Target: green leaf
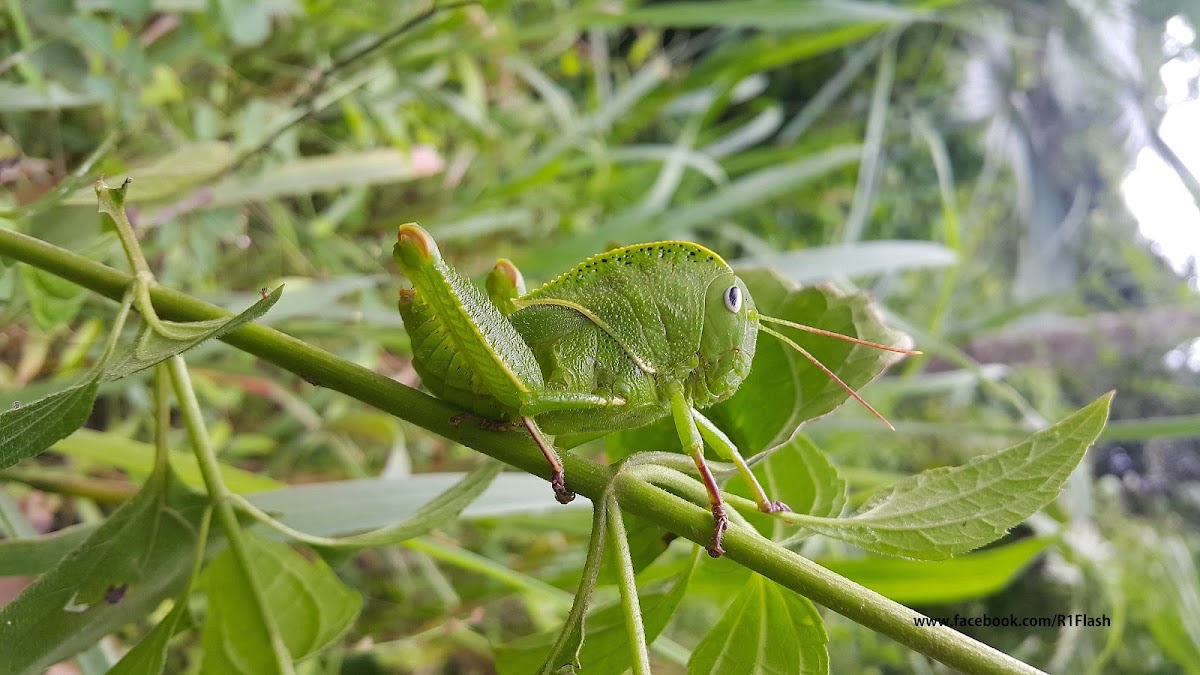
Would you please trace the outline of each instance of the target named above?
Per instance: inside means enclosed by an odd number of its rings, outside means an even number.
[[[189,611],[185,596],[181,597],[169,613],[108,671],[107,675],[159,675],[163,672],[167,656],[168,642],[175,633],[181,619]]]
[[[0,82],[0,112],[17,112],[43,110],[58,110],[68,108],[88,106],[100,102],[101,97],[93,93],[82,93],[70,91],[58,83],[48,83],[43,87],[31,85],[20,85],[9,82]]]
[[[832,463],[827,455],[805,436],[799,436],[773,453],[764,464],[761,479],[772,497],[785,501],[795,512],[824,517],[835,517],[840,514],[846,501],[847,484],[836,467]]]
[[[586,621],[586,638],[580,656],[581,670],[586,673],[621,673],[631,667],[632,663],[622,606],[618,603],[589,611]],[[661,586],[649,591],[640,591],[639,595],[647,644],[651,643],[662,631],[675,613],[684,594],[698,558],[693,556],[685,571],[668,587]],[[558,630],[544,633],[512,641],[496,649],[495,667],[501,675],[511,674],[515,675],[536,672],[557,636]]]
[[[321,559],[309,561],[287,545],[271,541],[248,532],[245,536],[253,579],[248,578],[230,549],[215,557],[201,577],[196,590],[206,593],[208,612],[201,639],[204,652],[201,672],[212,673],[257,675],[274,671],[274,661],[267,631],[259,621],[253,598],[253,584],[262,589],[270,612],[292,657],[299,660],[333,642],[352,624],[361,607],[361,596],[345,586]]]
[[[99,384],[95,378],[86,382],[27,404],[0,413],[0,468],[9,467],[24,459],[35,456],[74,432],[86,422],[96,398]]]
[[[204,341],[220,337],[263,315],[282,295],[282,285],[270,295],[236,316],[226,319],[189,323],[162,322],[171,334],[163,336],[146,325],[133,346],[117,352],[101,366],[99,376],[28,404],[0,413],[0,468],[11,466],[22,460],[36,455],[75,432],[86,422],[96,398],[99,385],[122,378],[192,349]],[[119,200],[122,195],[119,189],[106,191]]]
[[[205,208],[243,204],[247,202],[333,191],[349,187],[399,183],[427,177],[441,171],[444,160],[429,146],[416,146],[410,153],[394,149],[381,149],[298,158],[250,178],[242,176],[225,180],[213,187],[213,199]]]
[[[318,536],[339,536],[407,521],[426,530],[436,527],[447,518],[459,513],[465,518],[496,517],[531,511],[586,508],[588,504],[584,499],[560,508],[544,480],[527,474],[508,472],[494,477],[480,495],[483,482],[467,484],[467,473],[439,473],[419,474],[397,479],[364,479],[291,486],[247,496],[250,502],[290,527]],[[447,502],[447,495],[458,495],[456,499]],[[473,481],[487,477],[476,474]],[[434,509],[436,499],[442,507]],[[423,526],[430,519],[437,522]]]
[[[47,332],[51,332],[64,326],[74,319],[83,305],[86,298],[86,289],[52,274],[27,265],[19,265],[19,271],[25,293],[29,300],[32,314],[39,328]]]
[[[279,286],[269,295],[234,317],[187,323],[161,321],[166,333],[155,330],[146,324],[132,347],[123,349],[119,347],[104,369],[103,382],[113,381],[122,378],[192,349],[207,340],[219,338],[262,316],[280,299],[283,287]]]
[[[761,674],[828,673],[829,661],[826,646],[827,639],[821,617],[809,600],[754,573],[720,620],[696,647],[688,664],[688,674]]]
[[[847,484],[825,453],[806,437],[798,436],[790,442],[774,451],[766,461],[755,467],[755,473],[770,497],[785,502],[794,512],[823,517],[838,517],[846,503]],[[775,518],[768,518],[774,527],[774,540],[786,536],[785,546],[806,537],[805,532],[796,532],[795,528]]]
[[[0,576],[38,575],[53,567],[91,536],[97,527],[92,525],[74,525],[53,533],[41,536],[0,540]]]
[[[907,23],[929,17],[930,13],[885,3],[875,3],[852,0],[811,0],[805,3],[792,0],[766,0],[755,2],[680,2],[658,3],[618,13],[597,14],[596,20],[604,23],[626,25],[633,24],[674,28],[693,27],[706,29],[715,26],[730,28],[757,28],[772,31],[827,28],[835,26],[880,22],[894,22]]]
[[[940,561],[915,561],[873,556],[851,560],[819,560],[821,565],[898,602],[909,605],[945,604],[987,597],[1002,590],[1025,569],[1050,543],[1050,539],[1032,538],[1012,544]]]
[[[141,205],[152,202],[174,201],[183,198],[192,190],[208,183],[212,177],[232,164],[237,157],[230,144],[222,142],[185,143],[157,156],[153,161],[129,170],[125,175],[130,179],[127,194],[122,194],[120,198],[132,204]],[[93,188],[81,188],[63,201],[69,205],[90,205],[96,203],[97,195]]]
[[[38,672],[83,650],[104,636],[146,616],[165,598],[179,593],[191,570],[197,528],[207,503],[205,499],[181,489],[169,472],[150,481],[138,495],[115,511],[91,536],[52,569],[27,588],[12,603],[0,609],[0,648],[6,672]]]
[[[854,517],[845,519],[817,519],[799,518],[795,521],[822,533],[879,553],[934,561],[974,549],[991,542],[1052,501],[1103,428],[1113,393],[1109,393],[1058,423],[1009,448],[977,458],[960,467],[934,469],[903,480],[872,497]]]
[[[127,438],[112,432],[102,432],[89,429],[80,429],[68,437],[61,439],[53,446],[53,450],[76,459],[119,468],[136,476],[147,476],[152,473],[154,464],[154,445]],[[222,478],[231,491],[243,494],[278,489],[284,484],[269,477],[222,463],[219,466]],[[200,489],[205,486],[195,455],[191,452],[171,451],[169,457],[177,479],[187,486]]]

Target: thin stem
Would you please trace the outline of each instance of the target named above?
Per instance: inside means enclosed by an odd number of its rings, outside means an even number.
[[[859,623],[951,667],[966,672],[1007,673],[1036,673],[1032,667],[947,627],[915,627],[913,619],[921,615],[742,528],[734,528],[726,538],[728,558]],[[471,425],[455,426],[450,420],[460,410],[391,379],[264,326],[249,325],[221,337],[224,342],[299,375],[311,383],[337,391],[537,476],[549,478],[547,463],[526,433],[508,433],[483,430]],[[706,544],[712,532],[712,516],[708,511],[622,472],[614,482],[615,471],[573,453],[564,453],[562,460],[576,492],[599,501],[613,482],[623,509],[693,541]],[[32,237],[8,230],[0,230],[0,253],[79,284],[112,299],[121,300],[133,277]],[[229,312],[176,291],[156,286],[148,292],[159,315],[178,322],[230,317]],[[599,518],[598,527],[606,529],[606,518]]]
[[[149,285],[153,285],[154,279],[148,263],[137,241],[136,234],[121,204],[113,193],[119,192],[119,197],[122,202],[124,198],[124,192],[131,181],[127,178],[120,188],[111,188],[101,180],[97,181],[95,190],[101,206],[100,210],[111,218],[114,224],[114,228],[119,238],[130,265],[138,279],[144,281]]]
[[[618,571],[619,588],[631,652],[633,656],[633,671],[635,675],[649,675],[651,671],[645,633],[638,596],[634,571],[626,532],[620,510],[614,497],[609,496],[607,505],[608,523],[611,530],[610,540],[614,554],[614,563]]]
[[[223,481],[215,453],[208,436],[202,413],[182,357],[175,356],[168,360],[170,378],[181,408],[181,414],[195,453],[197,460],[212,506],[228,540],[231,551],[249,582],[251,598],[259,618],[269,635],[276,666],[279,673],[289,675],[295,673],[290,653],[282,639],[276,622],[268,607],[265,594],[259,582],[255,579],[249,553],[241,527],[231,503],[232,493]]]
[[[623,472],[628,474],[640,481],[665,489],[695,504],[702,503],[708,496],[706,489],[688,474],[697,472],[695,465],[691,466],[692,471],[688,472],[669,467],[651,464],[643,464]],[[736,495],[720,492],[724,503],[735,508],[727,511],[731,524],[753,530],[752,526],[737,509],[758,512],[758,507],[752,500]]]
[[[190,589],[195,580],[198,578],[204,563],[206,549],[211,523],[213,513],[213,509],[210,505],[203,513],[197,535],[197,544],[187,588]]]
[[[95,368],[97,373],[115,349],[127,320],[136,295],[134,288],[130,287],[126,293],[105,343],[103,350]]]
[[[45,81],[40,71],[28,62],[28,58],[34,47],[32,34],[26,21],[20,0],[8,0],[7,5],[11,22],[23,54],[17,57],[15,64],[17,70],[28,83],[39,89],[45,87]]]
[[[170,375],[166,364],[162,363],[155,366],[154,398],[155,420],[155,454],[153,475],[163,475],[168,469],[169,437],[170,423]]]
[[[468,550],[441,544],[427,537],[418,537],[404,542],[400,545],[413,550],[421,552],[436,560],[476,573],[501,583],[519,592],[538,595],[564,608],[571,606],[573,596],[568,592],[529,576],[515,571],[490,559]]]
[[[359,547],[356,545],[346,543],[349,538],[333,538],[309,534],[289,526],[279,521],[260,509],[244,497],[236,493],[230,492],[227,497],[228,501],[235,507],[267,527],[296,541],[310,546],[328,548],[336,548]],[[366,534],[373,534],[377,531],[373,531]]]
[[[269,637],[277,671],[283,675],[295,674],[293,661],[267,603],[265,592],[255,578],[247,546],[238,520],[229,498],[232,493],[224,482],[185,363],[181,356],[173,356],[166,364],[167,374],[180,404],[182,415],[212,506],[228,539],[230,549],[247,579],[252,601],[261,622]],[[133,300],[147,323],[156,328],[163,326],[149,294],[156,282],[122,205],[128,179],[119,189],[110,189],[101,181],[97,182],[96,189],[101,211],[110,217],[117,232],[130,265],[135,274],[131,282]],[[169,420],[169,408],[165,399],[166,379],[156,375],[156,446],[155,467],[163,470],[152,475],[165,477],[167,464],[166,431]]]
[[[577,669],[580,665],[579,656],[585,636],[585,618],[600,571],[604,545],[607,534],[607,501],[602,498],[593,498],[593,515],[591,532],[581,580],[565,623],[539,672],[543,674],[557,672],[562,665],[561,660],[570,648],[572,663]]]
[[[86,498],[93,501],[108,504],[119,504],[133,497],[138,491],[138,485],[122,481],[89,478],[73,472],[50,469],[36,465],[10,467],[0,471],[0,480],[18,482],[46,492]]]

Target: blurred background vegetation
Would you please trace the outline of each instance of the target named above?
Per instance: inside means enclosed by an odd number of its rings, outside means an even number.
[[[965,571],[866,558],[848,546],[817,538],[803,552],[934,616],[1106,614],[1111,628],[972,629],[964,631],[1050,672],[1200,672],[1200,536],[1199,307],[1194,259],[1143,238],[1119,188],[1142,151],[1174,170],[1154,188],[1200,199],[1200,185],[1159,131],[1166,106],[1196,103],[1200,64],[1194,41],[1200,10],[1190,1],[1050,0],[879,2],[753,0],[669,3],[486,0],[413,20],[425,6],[348,0],[9,0],[0,11],[0,227],[15,228],[119,266],[119,248],[101,228],[89,182],[98,175],[131,176],[135,222],[160,282],[230,307],[244,307],[262,288],[286,281],[287,293],[265,322],[411,384],[389,253],[397,223],[418,220],[430,230],[459,269],[479,277],[498,256],[511,257],[535,283],[610,245],[667,238],[701,241],[741,264],[768,263],[803,284],[821,281],[867,290],[928,355],[903,364],[865,393],[900,429],[892,435],[850,406],[805,428],[851,480],[853,502],[898,475],[963,461],[997,448],[1115,387],[1114,422],[1055,506],[1000,542],[1034,541],[1002,562]],[[587,530],[586,510],[467,521],[438,539],[448,549],[483,554],[469,565],[408,547],[364,552],[336,568],[365,598],[364,614],[340,647],[307,664],[311,672],[490,672],[493,645],[555,625],[563,599],[514,594],[495,578],[508,570],[574,590]],[[474,454],[218,345],[188,356],[224,460],[289,483],[467,469]],[[0,507],[7,536],[99,518],[150,466],[123,438],[146,438],[150,404],[144,376],[108,385],[89,422],[91,436],[60,444],[55,454],[0,472]],[[0,404],[50,391],[97,350],[113,306],[53,277],[0,258]],[[746,576],[732,564],[705,561],[653,655],[661,672],[676,672]],[[933,666],[888,640],[826,612],[833,672],[925,672]],[[1171,100],[1159,73],[1165,63],[1181,78],[1183,95]],[[183,643],[171,658],[180,669],[198,645]],[[1200,218],[1179,212],[1170,228],[1200,227]],[[688,555],[681,541],[665,559]]]

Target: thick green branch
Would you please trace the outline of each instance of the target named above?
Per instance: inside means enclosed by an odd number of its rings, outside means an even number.
[[[945,627],[916,627],[913,619],[921,615],[773,543],[742,527],[727,532],[724,541],[729,558],[855,621],[954,668],[970,673],[1039,672],[1007,655]],[[457,427],[449,421],[458,410],[441,401],[270,328],[255,325],[244,327],[221,339],[228,343],[296,374],[313,384],[333,389],[535,475],[548,479],[548,466],[531,440],[523,434],[486,431],[468,423]],[[708,511],[628,475],[617,476],[610,468],[569,453],[563,457],[569,488],[594,500],[603,500],[606,489],[613,480],[621,507],[702,545],[711,538],[712,519]],[[131,276],[14,231],[0,230],[0,253],[55,274],[117,301],[122,297],[132,280]],[[149,291],[159,317],[179,321],[196,321],[230,316],[225,310],[169,289],[157,287]]]

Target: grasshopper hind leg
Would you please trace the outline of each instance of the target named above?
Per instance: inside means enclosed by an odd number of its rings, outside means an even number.
[[[564,468],[559,456],[548,439],[530,416],[522,416],[522,421],[551,467],[551,483],[557,501],[562,504],[566,504],[574,500],[576,494],[566,488]]]

